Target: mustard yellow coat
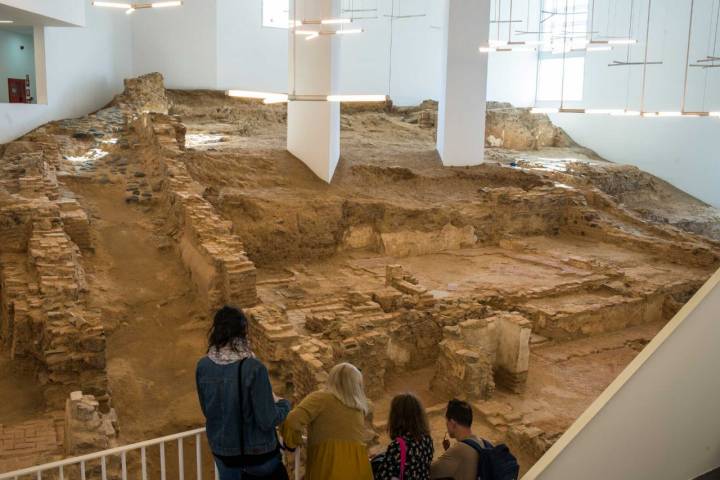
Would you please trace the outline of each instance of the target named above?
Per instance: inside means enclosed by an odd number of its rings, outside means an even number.
[[[327,392],[314,392],[306,397],[300,404],[291,411],[281,427],[281,433],[287,445],[292,448],[302,444],[302,432],[307,428],[308,438],[305,480],[372,480],[373,478],[365,442],[368,434],[365,425],[364,413],[359,410],[347,407],[332,394]]]

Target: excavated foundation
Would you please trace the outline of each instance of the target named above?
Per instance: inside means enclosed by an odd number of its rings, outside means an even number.
[[[435,440],[443,439],[443,407],[450,397],[467,398],[478,412],[480,435],[510,444],[527,470],[720,265],[717,212],[646,173],[607,162],[577,145],[546,118],[504,105],[489,105],[487,163],[476,167],[442,168],[434,148],[435,103],[429,101],[416,108],[364,107],[342,110],[342,158],[332,184],[324,184],[285,150],[285,109],[206,92],[166,91],[158,74],[127,80],[126,92],[105,109],[84,118],[51,123],[0,149],[0,277],[2,360],[1,391],[16,389],[25,402],[0,407],[0,439],[36,429],[47,440],[34,450],[13,439],[0,455],[0,470],[187,429],[202,424],[194,389],[194,363],[202,354],[213,309],[228,302],[248,309],[252,348],[269,367],[276,392],[296,402],[322,385],[331,366],[343,360],[360,366],[374,407],[370,426],[381,441],[392,394],[410,390],[418,394],[428,408]],[[98,422],[86,422],[77,414],[96,409]],[[19,372],[31,372],[34,382],[18,382]],[[32,427],[23,422],[42,417]]]

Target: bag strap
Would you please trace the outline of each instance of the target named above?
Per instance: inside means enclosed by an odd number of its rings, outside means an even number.
[[[396,441],[398,442],[400,449],[400,475],[399,479],[404,480],[404,473],[406,464],[407,450],[407,445],[403,437],[397,437]]]
[[[243,414],[244,410],[243,405],[244,400],[243,400],[242,377],[242,368],[243,364],[247,358],[243,358],[239,363],[238,368],[238,383],[239,405],[239,423],[240,445],[240,449],[241,455],[244,455],[244,418]]]
[[[491,443],[483,439],[481,440],[485,446],[482,446],[477,442],[469,438],[461,441],[463,443],[471,447],[477,451],[478,453],[482,455],[482,451],[493,447]]]

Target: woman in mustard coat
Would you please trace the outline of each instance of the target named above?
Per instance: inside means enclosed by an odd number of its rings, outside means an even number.
[[[366,443],[369,434],[364,422],[370,406],[364,392],[362,373],[357,368],[347,362],[334,366],[330,372],[326,389],[311,393],[295,408],[290,412],[280,430],[287,446],[293,448],[302,443],[302,433],[306,428],[308,436],[305,480],[373,480]]]

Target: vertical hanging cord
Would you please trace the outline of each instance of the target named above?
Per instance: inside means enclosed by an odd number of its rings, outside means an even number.
[[[526,27],[526,32],[530,32],[530,26],[529,28],[530,18],[531,7],[530,4],[530,0],[528,0],[527,4],[527,8]]]
[[[564,26],[563,53],[562,62],[561,85],[560,110],[562,110],[564,106],[564,99],[565,77],[565,70],[567,49],[568,27],[567,29],[568,17],[568,8],[569,0],[565,0]]]
[[[681,112],[685,112],[686,108],[688,85],[689,62],[690,54],[692,33],[694,10],[694,0],[691,0],[690,9],[690,14],[688,34],[688,38],[686,56],[685,75],[683,92],[681,106]]]
[[[395,12],[394,6],[395,4],[395,0],[391,0],[390,30],[389,51],[388,81],[388,97],[392,98],[391,95],[392,69],[393,45],[393,28],[394,24]]]
[[[296,7],[297,0],[291,0],[293,10],[292,15],[293,19],[292,34],[292,43],[293,47],[292,58],[293,80],[292,91],[292,95],[295,96],[296,94],[296,83],[297,73],[296,64],[296,47],[297,37],[296,33],[297,23],[297,5]]]
[[[512,25],[513,5],[513,0],[509,0],[509,9],[508,30],[508,43],[509,45],[512,41]]]
[[[537,49],[536,60],[536,72],[535,93],[533,107],[537,107],[539,80],[540,61],[541,56],[542,46]],[[544,0],[539,0],[538,25],[538,40],[543,39],[544,42],[544,33],[540,32],[544,30],[544,25],[542,22],[542,12],[544,9]]]
[[[630,89],[631,79],[631,69],[628,65],[627,72],[628,72],[627,76],[626,97],[626,111],[628,110],[629,104]],[[628,34],[628,39],[632,38],[633,17],[634,13],[634,0],[631,0],[630,5],[629,25]],[[627,47],[627,52],[626,63],[630,63],[631,51],[631,46],[629,43]]]
[[[713,0],[708,33],[708,47],[707,51],[710,52],[712,50],[712,54],[714,54],[714,42],[712,45],[713,47],[711,50],[711,41],[716,42],[717,38],[717,31],[716,29],[714,41],[713,38],[713,28],[712,28],[714,8],[716,3]],[[706,107],[706,103],[709,69],[705,68],[705,73],[703,94],[702,107],[702,111],[707,111]]]
[[[648,10],[645,45],[644,60],[642,75],[641,100],[640,110],[641,114],[645,112],[645,102],[646,80],[647,64],[648,60],[649,42],[650,25],[652,0],[648,0]]]

